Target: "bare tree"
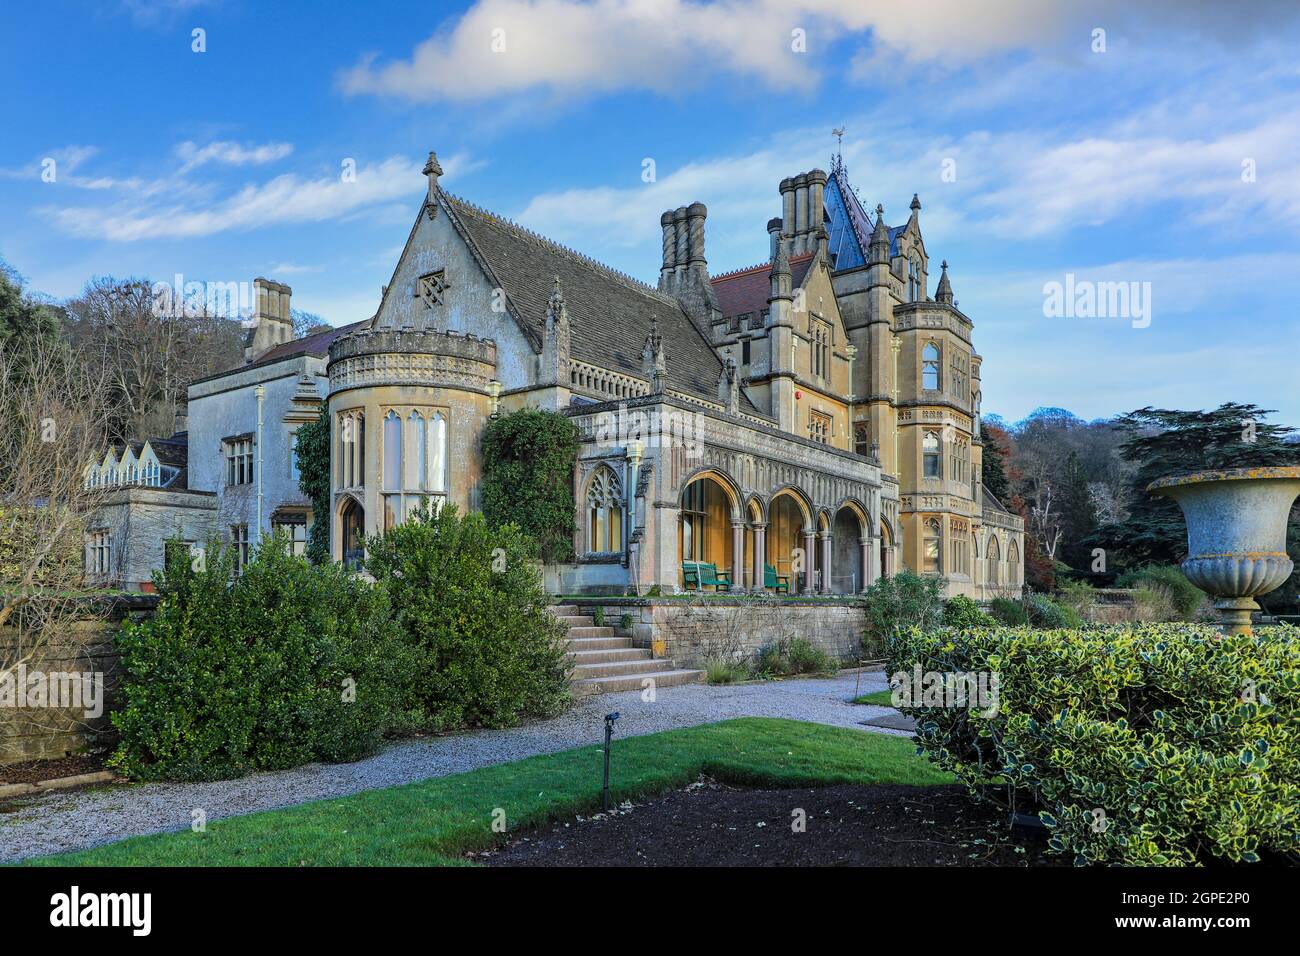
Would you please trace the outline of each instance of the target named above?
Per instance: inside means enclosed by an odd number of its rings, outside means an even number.
[[[112,405],[116,411],[112,425],[116,436],[138,439],[170,433],[178,404],[183,403],[190,381],[235,365],[242,355],[242,328],[237,321],[207,314],[206,307],[161,307],[150,282],[140,279],[120,281],[106,276],[90,280],[80,296],[66,302],[72,340],[87,361],[102,365],[109,372]]]
[[[38,341],[0,348],[0,477],[0,629],[0,682],[21,664],[30,660],[48,640],[86,612],[88,592],[84,572],[84,540],[104,490],[86,486],[86,465],[104,453],[106,447],[110,377],[104,366],[86,365],[61,344]]]

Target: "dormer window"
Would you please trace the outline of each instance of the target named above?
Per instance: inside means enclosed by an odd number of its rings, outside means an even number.
[[[446,280],[445,269],[423,275],[417,280],[416,297],[421,300],[426,308],[430,309],[437,305],[443,305],[445,293],[449,286]]]

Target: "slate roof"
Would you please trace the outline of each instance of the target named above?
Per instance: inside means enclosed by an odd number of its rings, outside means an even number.
[[[862,206],[855,192],[841,178],[841,174],[838,170],[831,173],[825,191],[830,251],[836,255],[836,269],[852,268],[864,264],[874,226],[870,215]],[[891,258],[899,253],[898,239],[908,228],[905,224],[888,228]]]
[[[770,262],[718,276],[711,280],[723,317],[729,319],[735,316],[750,313],[759,314],[767,309],[771,286],[771,263]],[[814,257],[813,252],[790,258],[792,289],[798,289],[802,284],[808,272]]]
[[[353,331],[358,331],[368,324],[369,320],[364,320],[317,332],[273,347],[251,364],[234,366],[236,369],[256,367],[304,354],[324,357],[328,355],[329,346],[338,338]]]
[[[167,438],[151,438],[146,441],[153,449],[160,465],[176,469],[176,473],[173,479],[161,486],[171,490],[187,490],[187,482],[188,432],[178,432]],[[129,441],[124,443],[116,443],[111,447],[115,457],[120,460],[126,448],[130,448],[134,457],[138,460],[143,452],[145,441]]]
[[[616,372],[642,377],[642,350],[653,319],[663,340],[669,388],[717,403],[722,361],[675,299],[581,254],[440,190],[441,203],[450,213],[492,281],[505,290],[509,308],[536,349],[541,347],[547,309],[556,275],[560,280],[571,330],[571,357]],[[751,414],[758,412],[742,391],[742,409]]]

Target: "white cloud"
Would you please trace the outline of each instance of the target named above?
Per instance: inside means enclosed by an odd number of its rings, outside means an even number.
[[[184,173],[209,162],[238,166],[249,165],[260,165],[284,158],[292,152],[293,146],[288,143],[270,143],[248,147],[232,141],[217,141],[201,146],[191,141],[185,141],[175,146],[175,153],[183,162],[180,172]]]
[[[1137,10],[1119,0],[1103,0],[1086,8],[1066,0],[1004,0],[995,4],[958,0],[914,0],[908,4],[843,0],[478,0],[464,14],[443,24],[406,58],[381,62],[371,53],[339,77],[345,92],[379,94],[418,101],[475,100],[537,88],[576,96],[632,88],[673,95],[694,89],[709,77],[724,71],[781,90],[812,88],[819,74],[819,58],[839,39],[858,36],[865,45],[855,57],[859,71],[871,72],[880,62],[937,64],[946,68],[1014,50],[1058,57],[1063,49],[1087,56],[1093,26],[1110,27],[1119,43],[1190,30],[1226,41],[1265,30],[1278,30],[1297,10],[1285,0],[1263,0],[1248,11],[1224,11],[1210,1],[1150,0]],[[806,32],[806,52],[794,52],[794,30]]]
[[[173,204],[167,207],[148,200],[124,203],[104,209],[64,208],[53,211],[55,222],[71,235],[115,241],[131,241],[162,238],[192,238],[225,232],[247,230],[275,224],[313,222],[337,219],[399,199],[416,201],[423,181],[420,171],[423,164],[399,157],[357,168],[355,181],[345,181],[337,174],[310,180],[288,173],[259,184],[245,186],[234,195],[202,206]]]

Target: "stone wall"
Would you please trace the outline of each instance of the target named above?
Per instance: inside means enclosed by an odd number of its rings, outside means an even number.
[[[121,680],[118,652],[112,640],[127,618],[151,613],[157,599],[144,595],[118,601],[102,614],[73,621],[65,630],[32,652],[21,652],[18,633],[11,627],[0,628],[0,666],[8,669],[20,653],[27,659],[21,672],[15,671],[7,683],[0,680],[0,765],[32,760],[58,758],[108,744],[113,734],[109,715],[116,702]],[[61,675],[60,695],[68,692],[78,682],[72,675],[91,674],[91,681],[102,679],[102,710],[92,716],[78,706],[50,706],[39,695],[38,687],[48,692],[53,685],[50,675]],[[37,701],[37,706],[14,706],[28,702],[14,697],[19,672],[27,678],[28,695]]]
[[[839,600],[726,598],[682,598],[583,598],[579,605],[585,609],[604,606],[606,624],[618,627],[624,613],[632,616],[631,636],[637,646],[653,650],[657,657],[671,658],[678,667],[698,668],[710,657],[754,660],[762,648],[800,636],[845,663],[857,661],[865,625],[863,601],[848,599]]]

